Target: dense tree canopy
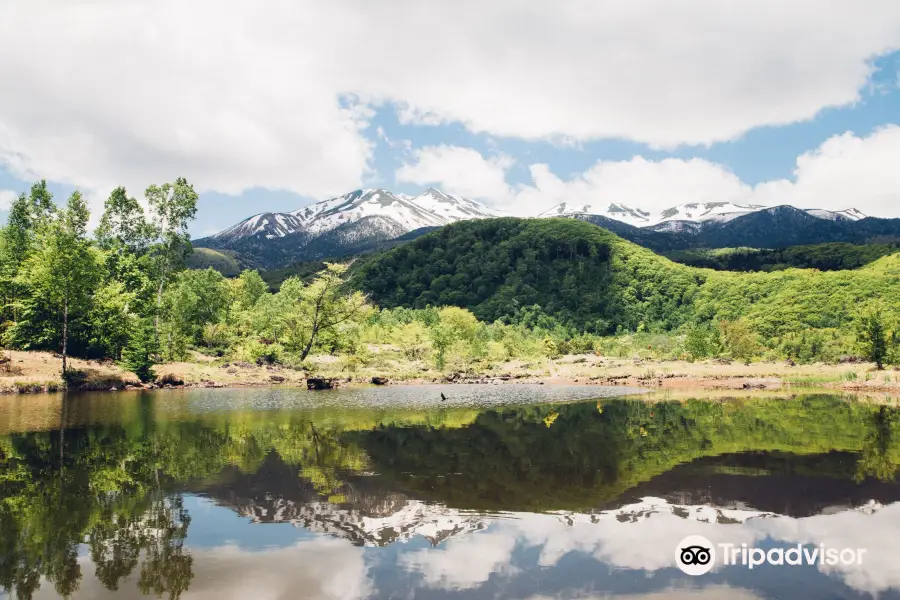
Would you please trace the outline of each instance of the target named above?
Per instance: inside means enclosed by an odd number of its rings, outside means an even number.
[[[900,255],[885,256],[859,270],[824,272],[792,268],[774,273],[747,273],[718,272],[682,266],[623,240],[595,226],[574,220],[494,220],[453,224],[372,259],[360,268],[354,282],[382,305],[417,307],[451,304],[471,309],[479,318],[489,321],[513,316],[523,305],[535,304],[560,321],[602,333],[620,330],[671,330],[682,325],[747,319],[755,333],[771,338],[806,329],[838,328],[850,325],[855,318],[857,304],[876,297],[888,301],[892,320],[900,310],[895,301],[900,297]]]
[[[808,268],[826,271],[855,269],[868,264],[884,256],[900,252],[900,244],[892,243],[858,244],[842,243],[828,243],[776,249],[738,248],[722,248],[718,249],[698,248],[665,253],[666,257],[676,262],[692,266],[725,271],[776,271],[791,268]]]
[[[615,331],[617,327],[635,329],[643,323],[662,322],[675,327],[684,319],[683,307],[703,280],[703,274],[673,264],[631,244],[632,252],[623,252],[622,240],[602,229],[579,221],[564,219],[533,220],[511,219],[493,219],[454,224],[420,238],[367,262],[354,281],[381,305],[417,307],[451,305],[469,308],[482,320],[491,321],[512,315],[517,308],[537,304],[547,312],[586,329],[600,333]]]

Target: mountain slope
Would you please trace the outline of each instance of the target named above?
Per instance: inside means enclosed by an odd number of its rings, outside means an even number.
[[[746,214],[723,223],[709,222],[704,224],[696,234],[698,245],[709,247],[724,247],[747,246],[765,248],[781,248],[795,245],[834,242],[848,242],[863,243],[879,236],[900,236],[900,219],[888,219],[866,218],[859,220],[839,218],[833,220],[814,216],[805,211],[789,206],[779,206]]]
[[[568,216],[601,226],[628,240],[658,252],[667,252],[697,248],[730,248],[743,247],[766,248],[784,248],[790,246],[842,242],[859,244],[900,240],[900,219],[884,219],[869,217],[854,219],[833,212],[834,219],[811,215],[809,211],[788,206],[779,206],[740,214],[730,213],[701,221],[669,220],[650,227],[635,227],[623,222],[600,215],[574,214]]]
[[[268,268],[282,266],[293,261],[314,260],[327,256],[339,256],[367,251],[384,242],[422,228],[439,227],[459,220],[495,217],[498,213],[474,201],[446,194],[432,188],[417,197],[399,196],[382,189],[359,190],[288,213],[262,213],[249,218],[214,235],[194,242],[196,247],[233,251],[246,265]]]
[[[608,332],[619,326],[634,329],[642,323],[659,322],[673,328],[685,319],[684,299],[694,294],[705,273],[674,263],[647,250],[631,244],[600,228],[574,219],[529,219],[499,218],[457,223],[428,234],[367,261],[354,276],[354,284],[370,294],[379,305],[387,307],[402,306],[455,305],[469,308],[481,319],[489,321],[514,315],[517,308],[538,304],[551,314],[564,315],[572,323],[591,331]]]
[[[227,277],[231,277],[239,275],[241,271],[241,265],[235,258],[225,253],[206,248],[194,248],[186,260],[186,264],[188,268],[202,270],[210,267],[218,271],[223,275]]]
[[[689,203],[676,206],[662,211],[659,216],[659,222],[672,221],[700,221],[726,218],[730,215],[736,215],[748,213],[764,208],[762,205],[748,205],[734,204],[730,202],[706,202],[704,203]]]
[[[647,328],[674,329],[685,323],[745,319],[753,329],[767,339],[811,329],[846,327],[855,318],[859,305],[879,297],[895,305],[900,293],[900,254],[888,255],[858,270],[825,272],[791,269],[774,273],[732,273],[681,266],[589,223],[574,219],[519,219],[508,218],[456,223],[368,259],[354,274],[353,283],[383,307],[417,307],[455,305],[471,309],[482,321],[514,318],[521,307],[539,304],[544,312],[578,328],[601,333]]]

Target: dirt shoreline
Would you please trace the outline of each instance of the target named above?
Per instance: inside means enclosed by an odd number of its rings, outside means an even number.
[[[337,387],[352,385],[371,385],[374,379],[384,385],[475,384],[591,385],[640,387],[650,390],[691,390],[768,391],[816,388],[850,392],[900,394],[900,370],[877,371],[874,365],[865,363],[796,365],[785,363],[727,363],[723,361],[698,362],[637,360],[589,355],[565,356],[558,359],[534,361],[511,360],[483,373],[440,372],[423,363],[398,360],[395,354],[385,353],[388,357],[348,374],[334,357],[315,357],[308,372],[275,365],[259,365],[227,361],[197,354],[192,362],[170,363],[157,366],[158,383],[145,385],[110,361],[72,360],[72,367],[82,374],[82,382],[74,387],[83,391],[111,391],[170,388],[225,388],[306,387],[309,378],[329,380]],[[50,353],[7,351],[7,361],[0,373],[0,393],[34,393],[62,391],[59,375],[59,359]]]

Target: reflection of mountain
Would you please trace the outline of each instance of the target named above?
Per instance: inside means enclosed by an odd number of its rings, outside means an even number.
[[[637,501],[645,496],[658,496],[672,503],[690,505],[708,505],[729,509],[748,509],[795,517],[803,517],[854,509],[874,501],[884,504],[900,501],[900,485],[895,481],[865,480],[858,483],[853,480],[852,468],[859,456],[845,451],[806,456],[763,453],[746,453],[704,458],[674,468],[634,487],[603,507],[612,507]]]
[[[300,476],[298,468],[288,466],[273,451],[255,473],[243,474],[235,470],[228,470],[217,483],[203,488],[203,493],[221,505],[226,506],[255,523],[289,523],[317,532],[347,539],[357,546],[383,546],[396,542],[406,542],[417,536],[424,538],[434,545],[458,534],[485,529],[485,519],[477,513],[450,509],[439,504],[422,502],[384,488],[376,477],[347,475],[343,486],[328,498],[322,498],[311,483]]]
[[[853,466],[858,457],[847,451],[808,455],[769,453],[744,453],[702,458],[677,467],[633,487],[614,499],[583,511],[550,511],[568,525],[605,522],[638,523],[660,513],[705,523],[734,524],[754,518],[777,516],[804,517],[855,510],[873,510],[876,506],[900,501],[900,484],[868,479],[858,484],[852,480]],[[299,467],[286,465],[278,454],[272,451],[254,473],[244,473],[232,468],[221,473],[214,484],[201,487],[204,494],[255,523],[290,523],[311,531],[345,539],[358,546],[383,546],[422,537],[435,546],[458,535],[485,530],[495,517],[488,513],[452,508],[435,501],[427,502],[394,490],[382,477],[342,474],[343,485],[329,497],[323,497],[308,480],[301,477]],[[528,513],[507,513],[512,517],[521,518]]]

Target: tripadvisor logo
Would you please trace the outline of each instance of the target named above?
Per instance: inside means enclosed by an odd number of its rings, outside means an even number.
[[[693,576],[702,575],[710,571],[715,564],[716,549],[709,540],[702,536],[693,535],[685,538],[676,546],[676,565],[685,573]]]
[[[693,576],[702,575],[710,571],[717,562],[717,553],[721,559],[718,563],[727,566],[743,565],[749,569],[767,564],[775,566],[824,565],[832,566],[841,565],[861,565],[866,549],[845,548],[841,549],[828,547],[824,545],[809,547],[799,544],[785,548],[779,547],[766,550],[741,544],[722,543],[715,545],[703,536],[692,535],[681,540],[675,549],[676,566],[685,573]]]

